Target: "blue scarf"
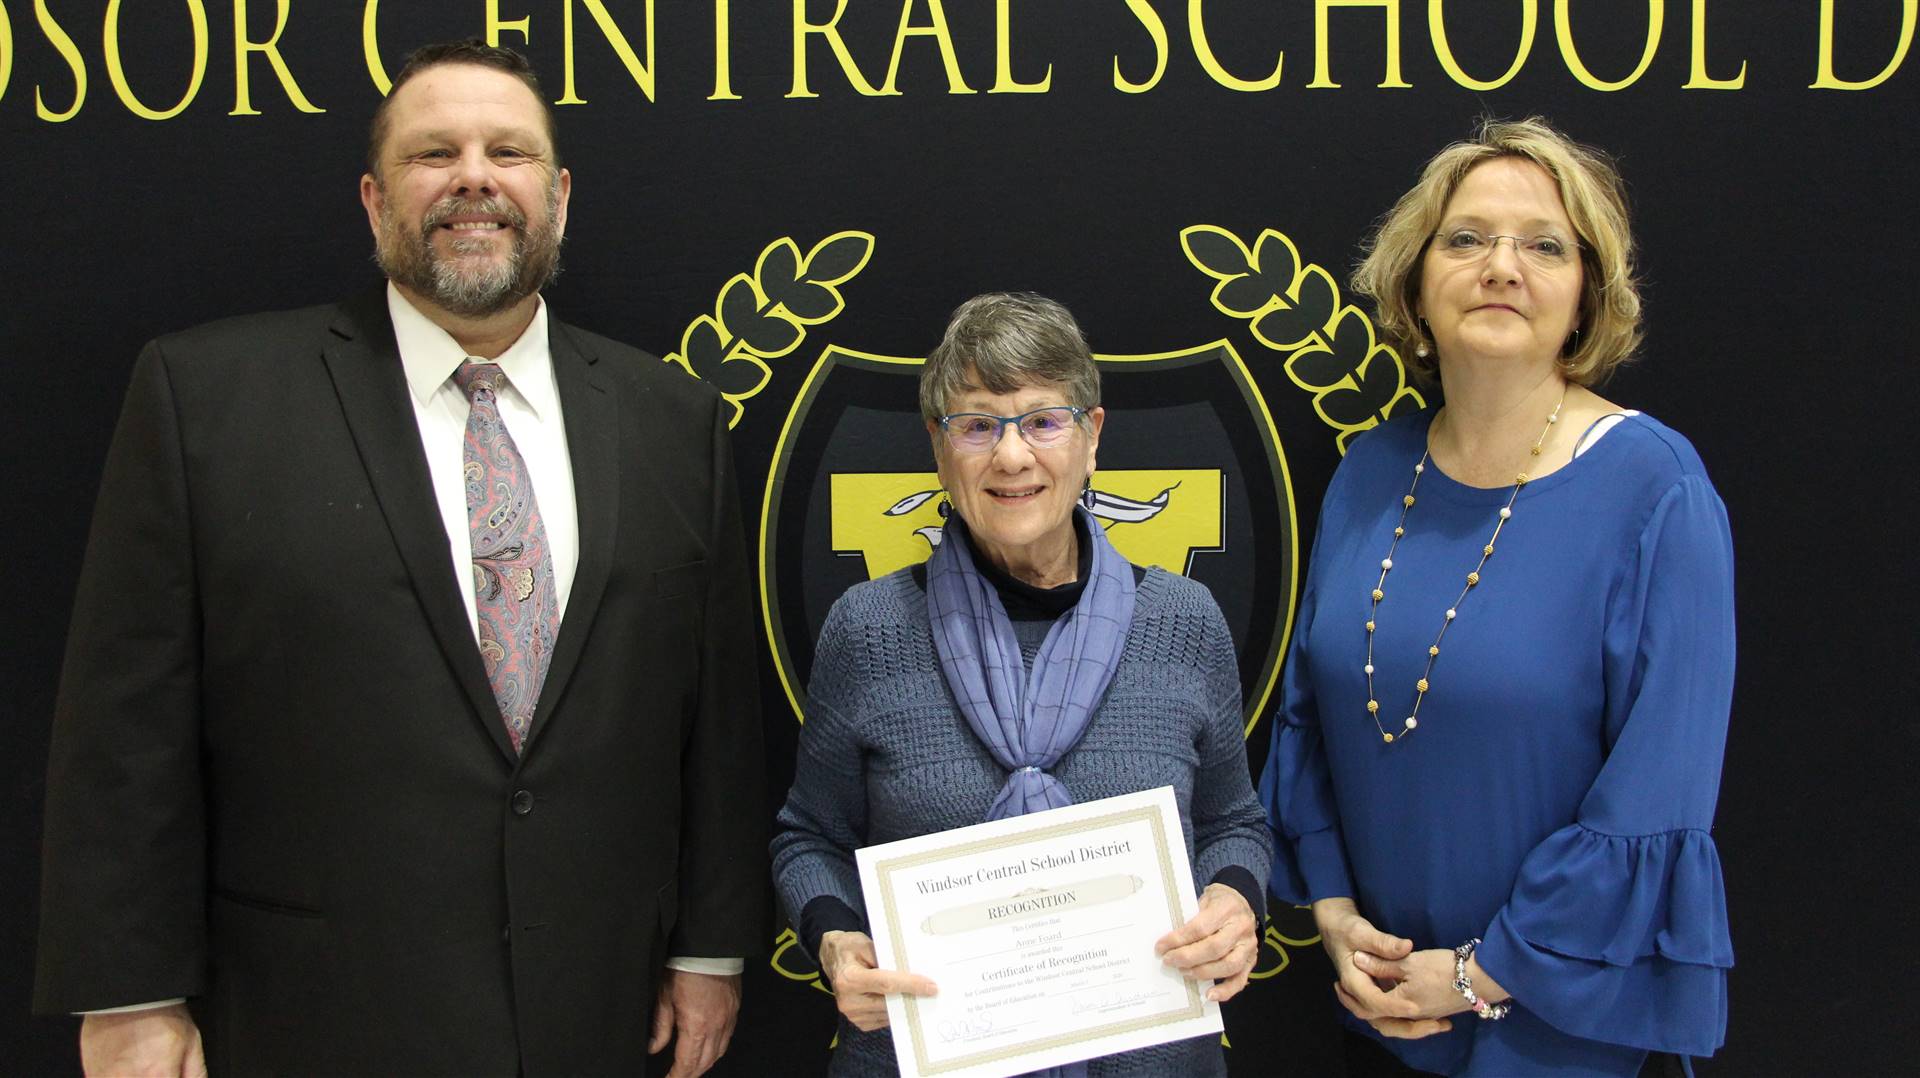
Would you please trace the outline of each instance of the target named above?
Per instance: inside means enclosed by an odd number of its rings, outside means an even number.
[[[1089,575],[1078,603],[1052,625],[1028,672],[1010,619],[995,587],[976,568],[965,529],[957,514],[948,521],[943,539],[927,564],[927,601],[933,638],[944,675],[971,730],[1010,775],[985,816],[991,821],[1072,804],[1066,787],[1046,771],[1080,740],[1114,675],[1136,605],[1133,567],[1111,546],[1098,522],[1077,505],[1091,550]]]

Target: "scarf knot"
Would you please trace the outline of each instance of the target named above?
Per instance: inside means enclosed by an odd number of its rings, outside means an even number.
[[[1009,775],[985,815],[989,821],[1073,804],[1068,789],[1047,771],[1082,738],[1115,673],[1132,618],[1135,599],[1134,571],[1084,509],[1076,506],[1091,553],[1087,582],[1075,607],[1054,622],[1028,670],[1004,603],[974,562],[963,523],[954,516],[928,564],[927,601],[935,648],[945,678],[969,727]]]

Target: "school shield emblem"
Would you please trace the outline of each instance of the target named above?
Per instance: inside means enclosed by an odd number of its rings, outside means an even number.
[[[1299,552],[1295,508],[1281,443],[1259,391],[1230,343],[1222,341],[1175,353],[1099,356],[1106,413],[1090,508],[1117,549],[1131,561],[1185,575],[1209,586],[1237,645],[1246,727],[1270,705],[1292,617]],[[815,641],[834,600],[850,586],[926,559],[940,538],[942,502],[930,441],[917,409],[918,358],[879,356],[828,345],[810,372],[785,421],[762,505],[759,554],[765,627],[786,699],[802,722]]]

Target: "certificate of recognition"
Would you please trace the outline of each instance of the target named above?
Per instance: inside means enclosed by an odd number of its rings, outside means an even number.
[[[888,996],[888,1009],[901,1075],[952,1078],[997,1078],[1174,1040],[1221,1032],[1219,1005],[1204,998],[1211,981],[1190,981],[1164,966],[1153,943],[1195,915],[1197,903],[1173,789],[1162,788],[860,849],[856,854],[879,965],[930,977],[940,988],[937,997]]]

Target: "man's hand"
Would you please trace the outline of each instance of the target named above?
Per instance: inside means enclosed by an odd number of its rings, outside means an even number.
[[[671,1039],[674,1043],[674,1062],[667,1078],[693,1078],[706,1072],[727,1051],[737,1018],[742,992],[740,975],[711,975],[666,968],[662,969],[648,1053],[659,1053]]]
[[[1215,883],[1204,888],[1195,918],[1162,937],[1155,945],[1165,964],[1193,980],[1210,979],[1216,982],[1208,991],[1208,998],[1219,1003],[1231,998],[1246,986],[1258,952],[1257,930],[1259,923],[1241,892],[1231,886]]]
[[[887,1027],[890,1021],[885,997],[890,994],[908,994],[922,997],[937,995],[937,986],[927,977],[896,971],[878,969],[875,946],[869,936],[860,932],[830,931],[823,934],[819,948],[819,963],[834,992],[838,1009],[856,1028],[868,1032]]]
[[[205,1078],[207,1070],[201,1036],[185,1004],[174,1004],[145,1010],[121,1013],[88,1015],[83,1018],[80,1034],[81,1063],[85,1075],[136,1078]]]

